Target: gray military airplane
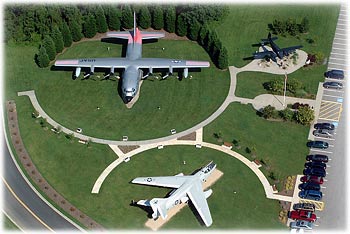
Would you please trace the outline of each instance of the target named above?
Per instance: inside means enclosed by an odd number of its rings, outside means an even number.
[[[300,45],[298,46],[294,46],[280,49],[275,43],[274,40],[279,39],[276,37],[271,37],[271,33],[269,33],[267,39],[261,39],[261,45],[264,51],[262,52],[257,52],[253,53],[253,58],[256,59],[268,58],[274,60],[272,61],[277,62],[276,57],[283,59],[284,56],[288,56],[289,54],[293,52],[297,49],[304,47]],[[267,50],[266,47],[263,46],[266,44],[270,44],[272,49],[272,51]]]
[[[110,69],[110,73],[105,78],[114,74],[115,69],[124,69],[122,76],[122,83],[121,88],[123,101],[126,103],[130,102],[133,98],[137,94],[140,80],[148,76],[153,73],[153,69],[168,69],[169,73],[162,78],[165,78],[173,73],[173,69],[184,69],[183,75],[186,79],[188,76],[188,69],[191,68],[210,67],[209,61],[194,61],[174,59],[150,58],[142,58],[142,39],[156,39],[164,37],[164,33],[154,32],[148,32],[140,31],[136,26],[136,17],[134,12],[134,26],[133,30],[129,31],[111,32],[107,33],[107,37],[112,38],[127,39],[128,41],[125,58],[94,58],[72,59],[58,60],[55,62],[55,66],[68,67],[74,67],[76,68],[74,76],[76,77],[80,76],[81,68],[90,68],[90,72],[87,76],[94,74],[94,68],[103,68]],[[148,73],[143,77],[143,71],[140,69],[148,69]]]
[[[183,173],[174,176],[154,177],[139,177],[132,180],[132,183],[147,185],[166,187],[173,188],[175,189],[171,192],[167,198],[154,198],[150,200],[141,200],[136,203],[139,205],[146,206],[150,206],[153,211],[152,218],[156,220],[159,216],[166,220],[167,216],[167,211],[171,208],[179,204],[187,202],[190,199],[201,217],[205,225],[208,227],[212,224],[212,219],[208,205],[206,199],[212,194],[212,190],[210,189],[204,192],[202,189],[202,183],[206,181],[206,180],[216,167],[216,163],[210,162],[209,164],[202,168],[197,172],[195,174],[191,175],[184,176]]]

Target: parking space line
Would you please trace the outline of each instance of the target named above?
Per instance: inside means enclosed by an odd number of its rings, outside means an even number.
[[[347,54],[339,53],[331,52],[332,55],[344,55],[345,56]]]
[[[330,60],[341,60],[346,61],[346,59],[344,58],[340,58],[330,57],[329,61]]]
[[[310,151],[313,151],[325,153],[333,154],[334,153],[330,151],[320,150],[311,148]]]
[[[315,136],[315,138],[317,138],[327,140],[334,141],[336,139],[331,138],[319,137]]]
[[[332,42],[334,43],[332,44],[341,45],[345,47],[345,44],[343,43]]]
[[[328,64],[332,64],[337,65],[345,66],[345,64],[336,63],[332,62],[328,62]]]

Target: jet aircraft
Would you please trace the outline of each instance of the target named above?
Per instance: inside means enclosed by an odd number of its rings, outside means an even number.
[[[148,76],[153,73],[153,69],[168,69],[169,72],[162,78],[165,78],[173,73],[173,69],[183,69],[183,75],[186,79],[188,76],[188,69],[191,68],[210,67],[209,61],[195,61],[176,59],[148,58],[142,58],[142,39],[156,39],[164,37],[164,33],[156,32],[147,32],[139,30],[136,25],[136,17],[134,12],[134,25],[133,30],[129,31],[111,32],[106,33],[108,38],[116,38],[128,40],[126,51],[126,58],[90,58],[57,60],[54,66],[61,67],[74,67],[76,68],[74,76],[75,78],[79,76],[82,68],[90,68],[90,73],[83,77],[86,77],[93,74],[95,68],[99,68],[110,69],[110,73],[105,76],[105,78],[113,75],[116,69],[124,69],[122,75],[121,80],[122,82],[121,89],[123,101],[126,103],[130,102],[138,92],[140,80]],[[148,73],[144,77],[142,69],[148,69]]]
[[[257,52],[253,53],[253,58],[255,59],[259,59],[268,58],[273,60],[273,61],[277,63],[276,57],[283,59],[284,56],[288,56],[289,54],[293,52],[297,49],[304,47],[300,45],[298,46],[294,46],[280,49],[273,40],[279,39],[276,37],[271,37],[271,33],[269,33],[267,39],[261,39],[261,45],[263,49],[263,52]],[[270,44],[272,51],[267,50],[265,46],[264,45],[266,44]]]
[[[174,176],[154,177],[139,177],[132,180],[132,183],[155,186],[174,188],[167,198],[154,198],[150,200],[141,200],[136,203],[139,205],[146,206],[150,206],[153,211],[152,218],[156,220],[159,216],[166,220],[167,216],[167,211],[171,208],[179,204],[187,202],[190,199],[201,217],[205,225],[208,227],[212,224],[212,219],[206,198],[207,198],[212,194],[212,190],[202,191],[202,184],[216,168],[216,164],[211,161],[209,164],[199,170],[199,171],[192,175],[185,175],[181,173]]]

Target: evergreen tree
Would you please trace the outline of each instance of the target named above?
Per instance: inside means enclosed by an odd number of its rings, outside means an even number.
[[[164,11],[164,28],[167,32],[172,33],[176,32],[175,31],[176,25],[176,11],[175,7],[171,5],[171,6],[166,7]]]
[[[53,28],[51,34],[52,39],[55,45],[56,53],[58,53],[62,52],[62,51],[64,47],[63,37],[61,32],[59,30],[57,26]]]
[[[98,7],[95,14],[96,20],[96,28],[97,32],[102,33],[106,32],[107,30],[107,26],[106,19],[104,13],[104,12],[101,6],[98,6]]]
[[[83,32],[86,38],[91,38],[95,36],[97,31],[96,26],[96,22],[95,17],[91,14],[90,13],[87,17],[85,22],[83,26]]]
[[[35,8],[35,31],[40,35],[44,35],[50,32],[50,21],[46,7],[45,7],[41,5],[36,5]]]
[[[188,34],[187,36],[192,40],[195,41],[198,39],[198,35],[201,27],[200,26],[199,22],[195,19],[193,19],[192,22],[189,23]]]
[[[131,9],[129,5],[124,5],[123,9],[122,10],[122,19],[121,21],[122,27],[128,29],[133,28],[133,14]]]
[[[204,25],[200,28],[198,36],[198,41],[200,45],[204,46],[206,41],[205,41],[207,37],[209,31],[207,25]]]
[[[176,25],[176,31],[177,35],[182,36],[186,36],[187,34],[187,23],[185,19],[185,15],[184,14],[180,14],[179,16],[178,14]]]
[[[114,6],[110,6],[108,9],[107,20],[109,29],[114,30],[120,30],[121,24],[120,18],[120,14],[121,14],[119,9],[118,8]]]
[[[163,11],[162,7],[156,4],[152,11],[152,27],[157,30],[162,29],[164,26],[164,22]]]
[[[69,24],[69,26],[71,33],[73,41],[76,42],[82,39],[83,36],[81,31],[82,31],[80,27],[77,22],[73,21],[70,21]]]
[[[303,17],[303,18],[300,25],[299,26],[299,32],[301,33],[305,33],[309,31],[309,20],[305,17]]]
[[[61,13],[60,7],[56,5],[47,5],[47,9],[49,22],[49,25],[58,25],[56,26],[61,27],[63,22],[62,18]]]
[[[43,46],[45,49],[48,56],[50,60],[54,60],[56,55],[56,52],[55,45],[51,37],[47,35],[46,35],[43,40]]]
[[[147,7],[146,6],[142,6],[140,9],[139,13],[139,17],[137,18],[139,18],[138,22],[140,26],[144,29],[146,29],[150,27],[151,25],[151,15]]]
[[[23,16],[19,16],[21,17],[21,20],[18,22],[21,23],[23,26],[23,32],[25,37],[24,40],[27,41],[31,41],[31,36],[35,31],[35,8],[32,6],[26,7],[23,12]]]
[[[228,54],[227,50],[224,46],[220,46],[222,47],[220,48],[218,57],[217,64],[219,69],[226,69],[228,66]]]
[[[64,45],[64,47],[68,47],[71,46],[72,42],[72,36],[68,26],[66,22],[63,22],[61,31],[62,33]]]
[[[42,46],[41,45],[38,53],[36,57],[37,63],[40,68],[43,68],[48,66],[50,61],[48,56],[46,52],[46,49]]]

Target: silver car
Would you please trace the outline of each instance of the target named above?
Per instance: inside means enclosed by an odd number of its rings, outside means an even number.
[[[322,129],[317,129],[313,131],[313,135],[317,137],[319,137],[332,138],[333,136],[333,132],[332,130]]]
[[[298,220],[290,223],[290,228],[293,229],[297,229],[312,230],[313,224],[313,223],[308,221],[302,220]]]

